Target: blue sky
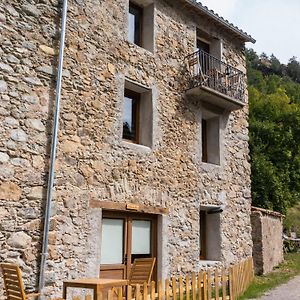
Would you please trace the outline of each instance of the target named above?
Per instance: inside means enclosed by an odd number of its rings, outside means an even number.
[[[247,43],[247,47],[252,47],[258,54],[264,52],[271,56],[272,52],[282,63],[287,63],[292,56],[296,56],[300,61],[300,0],[202,0],[201,3],[219,14],[237,26],[253,36],[257,40],[256,44]]]

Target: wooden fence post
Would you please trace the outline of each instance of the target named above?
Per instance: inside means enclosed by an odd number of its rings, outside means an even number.
[[[155,283],[153,280],[151,283],[151,289],[150,293],[151,297],[151,300],[155,300]]]
[[[234,300],[234,290],[233,283],[234,279],[233,276],[234,278],[233,273],[233,267],[230,267],[229,272],[229,292],[230,300]]]
[[[212,296],[212,280],[211,282],[212,276],[210,268],[207,273],[207,288],[208,300],[211,300]]]
[[[190,279],[189,275],[186,275],[185,282],[186,280],[185,284],[185,288],[186,300],[190,300]]]
[[[165,300],[170,300],[170,283],[169,279],[166,279],[165,282]]]
[[[183,300],[184,299],[183,296],[183,283],[182,276],[179,276],[179,300]]]
[[[192,273],[192,300],[196,300],[197,294],[196,278],[196,277],[195,273]]]
[[[215,299],[218,300],[219,300],[219,274],[217,270],[215,270],[215,280],[214,278],[215,286]]]
[[[174,277],[172,277],[172,299],[177,299],[177,291],[176,278]]]

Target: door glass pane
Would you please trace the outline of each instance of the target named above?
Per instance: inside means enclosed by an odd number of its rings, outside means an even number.
[[[145,220],[133,220],[132,223],[132,254],[150,254],[151,252],[151,221]]]
[[[123,241],[124,223],[123,219],[108,219],[106,218],[102,220],[102,232],[101,255],[101,264],[121,264],[123,261]]]

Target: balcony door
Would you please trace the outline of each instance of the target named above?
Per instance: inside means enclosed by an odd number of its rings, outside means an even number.
[[[125,279],[129,277],[130,271],[135,258],[143,258],[156,257],[157,250],[156,246],[157,226],[157,217],[154,215],[127,213],[122,213],[118,214],[111,212],[104,212],[102,220],[102,231],[101,254],[100,277],[104,278]],[[154,280],[156,275],[154,271]]]

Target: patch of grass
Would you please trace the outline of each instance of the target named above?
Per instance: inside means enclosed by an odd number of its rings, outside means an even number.
[[[281,284],[286,283],[290,279],[295,276],[300,274],[300,253],[290,253],[285,256],[285,261],[277,267],[270,273],[266,275],[260,276],[256,276],[253,282],[244,294],[244,295],[239,298],[239,300],[243,300],[247,299],[256,298],[260,296],[265,292]]]

